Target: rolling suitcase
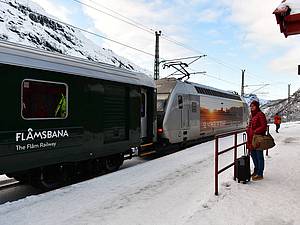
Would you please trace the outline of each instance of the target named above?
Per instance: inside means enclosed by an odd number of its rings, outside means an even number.
[[[244,183],[249,182],[251,177],[250,164],[250,157],[249,155],[245,155],[236,159],[235,165],[236,171],[236,177],[239,183],[242,181]]]

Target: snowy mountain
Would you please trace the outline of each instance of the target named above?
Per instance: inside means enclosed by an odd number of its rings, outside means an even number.
[[[291,96],[289,104],[287,99],[285,99],[273,100],[269,102],[261,107],[262,109],[265,113],[268,119],[272,120],[272,119],[276,113],[279,113],[282,117],[284,122],[288,119],[292,121],[299,121],[300,119],[300,89]]]
[[[0,3],[0,40],[18,43],[62,54],[74,56],[91,60],[98,62],[103,62],[130,70],[149,74],[150,73],[124,58],[119,56],[110,50],[98,46],[85,37],[81,32],[69,26],[52,19],[53,17],[48,14],[38,5],[28,0],[2,0]]]
[[[263,99],[259,98],[256,94],[245,94],[244,97],[245,100],[248,104],[249,106],[250,104],[253,100],[259,101],[257,102],[260,102],[260,105],[264,105],[268,103],[270,101],[268,100]]]

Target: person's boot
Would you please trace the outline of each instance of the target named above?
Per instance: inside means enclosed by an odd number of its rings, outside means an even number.
[[[257,175],[251,178],[253,179],[251,180],[256,181],[264,179],[263,178],[263,176]]]

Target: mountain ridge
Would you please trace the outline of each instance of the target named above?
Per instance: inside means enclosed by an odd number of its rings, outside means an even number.
[[[132,71],[145,73],[149,76],[150,72],[136,65],[125,58],[116,54],[111,50],[100,47],[84,36],[81,31],[78,30],[70,25],[59,21],[51,16],[37,4],[29,0],[1,0],[0,3],[1,7],[0,12],[0,40],[18,43],[25,45],[58,53],[88,59],[92,61],[106,63]]]
[[[292,94],[289,102],[287,98],[283,99],[274,100],[270,101],[266,104],[265,104],[261,107],[262,111],[266,114],[266,116],[269,121],[273,121],[273,118],[277,112],[278,114],[282,116],[283,121],[299,121],[300,119],[300,89],[297,90],[297,91]]]

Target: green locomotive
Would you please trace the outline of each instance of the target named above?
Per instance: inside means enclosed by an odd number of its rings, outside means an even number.
[[[0,42],[0,82],[2,86],[0,90],[1,101],[0,122],[0,174],[6,174],[18,180],[48,187],[57,183],[65,182],[81,174],[97,173],[104,169],[111,171],[117,170],[123,163],[124,155],[131,155],[131,148],[153,143],[155,139],[156,124],[155,113],[155,85],[152,79],[144,74],[132,72],[105,64],[91,62],[83,59],[55,54],[6,42]]]

